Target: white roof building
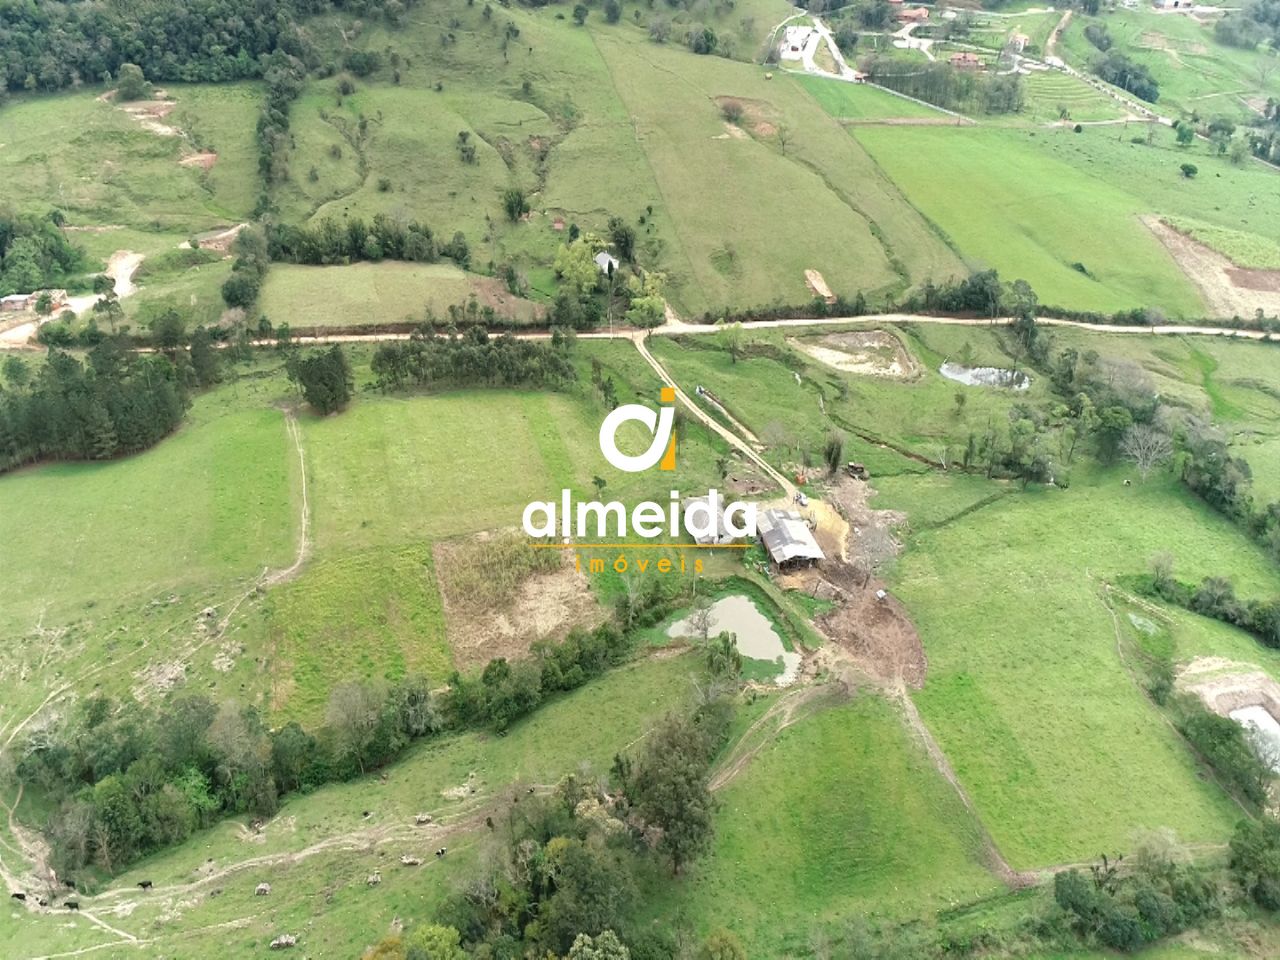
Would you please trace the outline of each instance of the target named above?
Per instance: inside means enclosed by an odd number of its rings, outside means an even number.
[[[614,257],[606,251],[601,251],[594,257],[594,261],[601,272],[607,275],[613,274],[620,266],[620,262]]]
[[[776,509],[765,510],[757,519],[757,531],[763,544],[773,562],[782,567],[793,563],[807,565],[825,558],[805,520],[796,511]]]

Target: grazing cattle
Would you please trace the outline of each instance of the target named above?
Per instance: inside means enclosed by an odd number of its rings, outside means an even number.
[[[415,817],[415,824],[420,826],[430,824],[434,821],[431,815],[426,813],[418,813]]]
[[[255,889],[255,896],[268,896],[271,892],[271,884],[263,882],[257,885]]]
[[[371,816],[371,812],[367,810],[362,811],[362,818],[367,819]]]
[[[208,897],[213,898],[220,896],[223,892],[223,888],[216,888],[210,892]]]
[[[11,899],[17,900],[23,902],[25,902],[27,898],[26,894],[21,892],[12,892],[11,895]]]
[[[40,907],[48,907],[48,901],[44,898],[40,898],[37,902]]]
[[[66,888],[71,889],[75,889],[76,887],[75,881],[71,879],[64,879],[63,884]]]
[[[442,858],[446,855],[447,851],[447,847],[441,847],[435,852],[436,858]]]
[[[297,937],[293,935],[284,934],[277,937],[270,942],[270,950],[282,949],[294,947],[297,943]]]
[[[1123,486],[1127,487],[1131,486],[1131,480],[1126,478],[1123,482]]]
[[[422,859],[412,855],[405,854],[400,857],[400,861],[402,865],[411,866],[417,866],[422,864]]]
[[[381,883],[382,879],[379,871],[376,871],[367,877],[366,882],[368,886],[375,886]]]
[[[492,830],[495,826],[493,820],[491,816],[486,816],[485,822],[487,827]]]
[[[78,901],[72,900],[67,900],[65,903],[66,908],[69,910],[79,911],[79,905]]]
[[[153,886],[153,882],[150,880],[145,880],[140,882],[136,885],[143,890],[150,890]]]

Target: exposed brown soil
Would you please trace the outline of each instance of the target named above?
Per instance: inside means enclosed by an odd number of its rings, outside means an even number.
[[[892,333],[884,330],[861,330],[823,335],[815,338],[794,338],[787,341],[793,346],[822,363],[840,371],[900,379],[911,379],[919,375],[920,367],[900,339]]]
[[[1213,315],[1221,317],[1252,317],[1259,308],[1269,315],[1280,313],[1280,271],[1251,269],[1237,266],[1226,257],[1173,228],[1156,216],[1144,216],[1143,221],[1167,248],[1180,268],[1197,287]]]
[[[778,113],[772,105],[764,101],[735,97],[722,97],[715,98],[718,106],[722,108],[731,103],[735,103],[742,109],[742,121],[733,128],[760,139],[769,139],[775,136],[779,117]],[[737,136],[740,134],[729,131],[730,136]]]
[[[534,643],[542,639],[562,637],[575,626],[590,628],[602,622],[606,616],[589,588],[585,575],[575,568],[573,553],[565,550],[561,567],[553,572],[533,574],[520,583],[509,598],[493,607],[471,603],[455,589],[450,589],[449,576],[454,558],[465,551],[468,539],[436,543],[433,553],[445,612],[446,634],[457,668],[462,669],[480,666],[497,657],[516,659],[526,655]]]
[[[805,269],[806,285],[814,295],[821,298],[829,304],[834,303],[836,298],[830,289],[821,273],[815,269]]]
[[[498,316],[527,322],[540,319],[546,311],[541,306],[527,299],[511,294],[502,280],[494,278],[472,278],[472,288],[479,304],[491,307]]]
[[[1211,711],[1225,716],[1234,710],[1249,706],[1260,706],[1280,719],[1280,684],[1254,665],[1234,662],[1219,657],[1202,657],[1194,660],[1179,670],[1176,685],[1178,689],[1195,694]]]
[[[179,160],[180,165],[190,167],[199,167],[205,170],[210,169],[216,163],[218,156],[216,152],[210,151],[202,151],[185,156]]]

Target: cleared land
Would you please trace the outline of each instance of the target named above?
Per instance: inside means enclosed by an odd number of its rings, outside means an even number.
[[[492,307],[499,318],[520,324],[531,323],[541,314],[538,307],[528,300],[511,295],[499,280],[472,275],[448,263],[424,264],[385,262],[356,264],[340,267],[317,267],[276,264],[269,273],[259,301],[259,310],[275,322],[287,322],[295,330],[300,327],[373,326],[423,321],[428,310],[442,323],[447,323],[448,307],[466,304],[473,296],[479,305]]]

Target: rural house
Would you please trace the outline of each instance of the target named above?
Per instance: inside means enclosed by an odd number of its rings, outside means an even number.
[[[897,15],[897,20],[904,23],[921,23],[929,19],[929,10],[923,7],[915,7],[901,10]]]
[[[964,70],[979,70],[983,69],[983,63],[977,55],[970,52],[961,52],[950,55],[949,62],[953,68]]]
[[[620,264],[618,260],[606,251],[601,251],[594,257],[594,261],[601,273],[610,276],[619,268]]]
[[[763,512],[757,520],[757,528],[761,541],[772,561],[781,569],[811,566],[825,558],[805,520],[795,510],[771,509]]]
[[[33,295],[25,294],[12,294],[0,298],[0,311],[5,312],[16,312],[26,310],[30,304],[34,302]]]

